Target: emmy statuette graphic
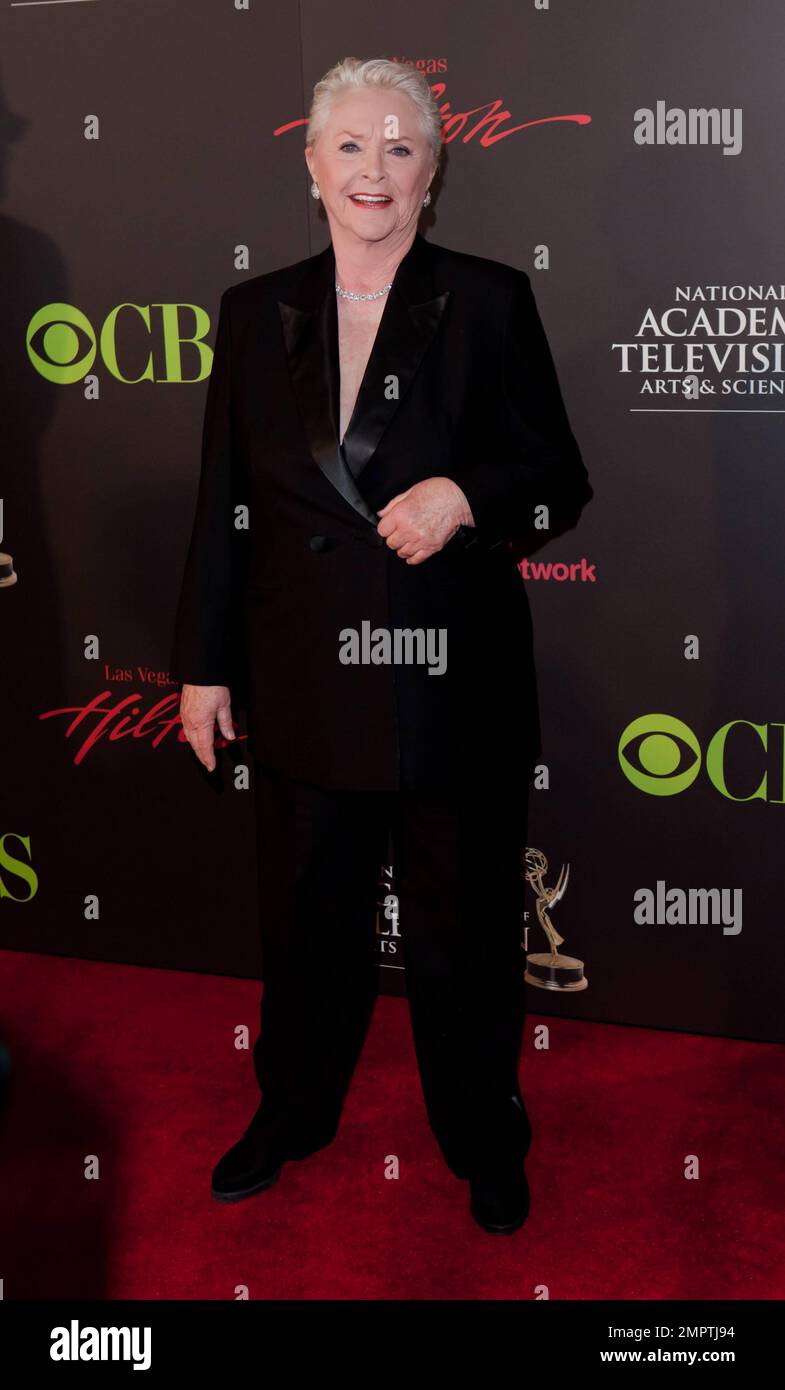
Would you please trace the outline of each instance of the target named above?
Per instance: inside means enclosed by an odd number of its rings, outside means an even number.
[[[588,988],[588,981],[584,974],[584,962],[576,958],[560,954],[558,948],[565,939],[555,931],[547,910],[557,904],[565,893],[569,877],[569,865],[563,865],[555,886],[548,888],[543,881],[548,869],[548,860],[542,852],[533,848],[527,848],[524,855],[525,871],[523,875],[535,892],[537,918],[551,946],[551,953],[527,954],[524,977],[527,982],[540,988],[564,992],[575,992]]]
[[[8,553],[0,552],[0,587],[9,587],[17,582],[17,575],[14,569],[12,556]]]

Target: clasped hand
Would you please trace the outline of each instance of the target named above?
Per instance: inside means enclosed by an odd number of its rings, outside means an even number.
[[[474,522],[468,502],[461,488],[452,480],[446,477],[434,477],[420,482],[392,498],[378,513],[380,520],[376,530],[407,564],[418,564],[441,550],[462,525],[472,526]]]

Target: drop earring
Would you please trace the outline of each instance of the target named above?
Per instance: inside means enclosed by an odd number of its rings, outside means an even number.
[[[318,200],[320,197],[320,191],[318,185],[314,179],[311,184],[311,193],[314,198]]]
[[[428,190],[425,197],[423,201],[423,207],[427,207],[431,200],[431,195],[430,190]]]

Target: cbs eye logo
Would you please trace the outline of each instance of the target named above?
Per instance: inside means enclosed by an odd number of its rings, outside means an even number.
[[[72,305],[52,303],[38,310],[31,319],[27,329],[26,344],[29,357],[41,376],[57,384],[68,384],[82,379],[89,371],[96,357],[97,345],[93,329],[86,315]]]
[[[700,747],[694,733],[683,721],[667,714],[649,714],[636,719],[625,728],[619,741],[618,756],[624,774],[637,788],[652,795],[667,796],[678,794],[690,786],[699,773],[702,759]]]
[[[50,303],[37,310],[27,326],[26,347],[31,363],[42,377],[56,385],[68,385],[83,381],[91,369],[98,355],[109,373],[124,384],[135,384],[144,380],[195,383],[209,376],[214,351],[204,340],[210,328],[210,317],[200,306],[188,304],[166,304],[142,305],[123,303],[110,310],[97,334],[86,314],[71,304]],[[143,368],[139,375],[127,376],[121,369],[118,353],[120,326],[127,330],[125,356],[144,357]],[[184,377],[182,373],[182,344],[190,344],[199,361],[199,375]],[[192,310],[194,333],[182,332],[179,309]],[[150,345],[155,346],[163,371],[157,374]],[[151,308],[160,311],[153,322]]]

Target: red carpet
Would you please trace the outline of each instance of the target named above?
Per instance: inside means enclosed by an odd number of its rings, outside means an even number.
[[[211,1167],[245,1127],[258,1101],[250,1053],[234,1049],[235,1028],[244,1023],[255,1038],[259,986],[252,982],[3,951],[0,1032],[11,1046],[16,1081],[0,1132],[0,1176],[5,1210],[0,1261],[6,1299],[53,1297],[234,1300],[246,1286],[252,1299],[534,1299],[545,1285],[551,1299],[777,1299],[785,1297],[782,1212],[783,1056],[782,1047],[552,1019],[550,1051],[533,1049],[534,1014],[527,1021],[520,1081],[535,1131],[528,1172],[533,1206],[526,1225],[511,1237],[486,1235],[468,1216],[468,1188],[447,1170],[426,1122],[404,1000],[380,997],[335,1143],[305,1161],[287,1164],[276,1187],[235,1206],[217,1205],[208,1194]],[[700,1160],[699,1180],[683,1176],[689,1154]],[[384,1178],[388,1154],[399,1158],[399,1179]],[[98,1181],[83,1176],[91,1154],[101,1163]]]

